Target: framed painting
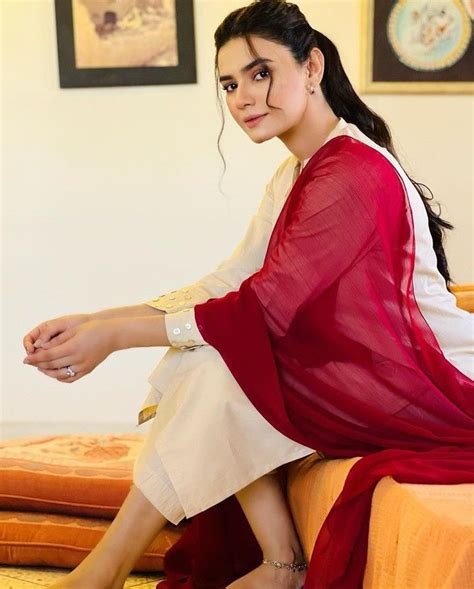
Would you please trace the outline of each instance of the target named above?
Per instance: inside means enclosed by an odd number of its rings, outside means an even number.
[[[473,34],[474,0],[362,0],[362,28],[361,93],[472,93],[474,89],[474,55]]]
[[[193,0],[55,0],[57,40],[60,84],[60,88],[145,85],[195,83],[196,75]]]

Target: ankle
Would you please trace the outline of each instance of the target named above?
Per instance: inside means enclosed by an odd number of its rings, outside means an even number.
[[[263,561],[269,563],[274,563],[273,566],[280,568],[277,563],[287,564],[289,565],[293,564],[298,565],[306,564],[306,560],[301,547],[290,547],[292,546],[281,549],[273,549],[265,550],[263,554]]]

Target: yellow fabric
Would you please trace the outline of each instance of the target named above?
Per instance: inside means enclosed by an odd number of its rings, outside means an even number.
[[[363,585],[364,589],[472,589],[474,585],[474,484],[450,485],[431,485],[401,484],[386,476],[377,486],[373,497],[369,535],[368,559]],[[340,492],[350,469],[358,459],[319,460],[315,454],[291,464],[288,473],[288,498],[295,523],[306,557],[310,558],[317,535],[326,516]]]

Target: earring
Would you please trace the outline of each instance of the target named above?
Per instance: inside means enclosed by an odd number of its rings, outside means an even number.
[[[313,95],[315,93],[315,89],[314,86],[310,85],[308,89],[310,94]]]

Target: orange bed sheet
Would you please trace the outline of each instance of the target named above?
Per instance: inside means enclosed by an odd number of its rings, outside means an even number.
[[[474,484],[446,485],[425,485],[397,483],[390,477],[384,477],[377,486],[373,499],[369,535],[368,558],[363,585],[364,589],[472,589],[474,585]],[[291,464],[288,473],[288,498],[295,523],[307,558],[310,558],[317,535],[326,516],[341,491],[349,470],[359,458],[347,459],[320,460],[315,454]]]

